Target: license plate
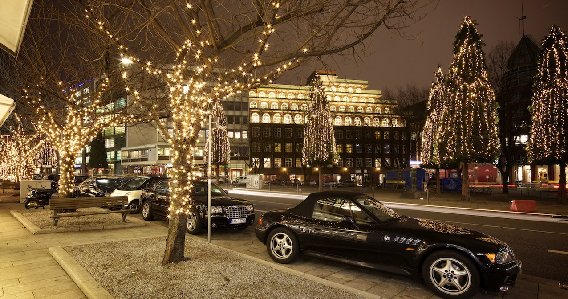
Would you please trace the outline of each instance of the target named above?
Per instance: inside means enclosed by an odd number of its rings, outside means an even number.
[[[230,219],[230,224],[241,224],[246,223],[246,218],[236,218],[234,219]]]

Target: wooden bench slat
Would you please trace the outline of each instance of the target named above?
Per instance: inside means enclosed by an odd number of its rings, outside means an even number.
[[[128,203],[128,196],[120,196],[118,197],[89,197],[67,198],[55,198],[50,200],[49,208],[53,211],[53,215],[51,217],[54,222],[54,226],[56,226],[60,217],[78,217],[90,215],[113,213],[122,213],[122,221],[126,221],[126,215],[131,212],[131,210],[122,208]],[[116,211],[93,211],[87,212],[83,211],[79,212],[63,212],[62,210],[87,208],[96,207],[113,207],[120,206],[121,209]]]

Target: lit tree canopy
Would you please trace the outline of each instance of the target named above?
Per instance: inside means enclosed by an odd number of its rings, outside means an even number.
[[[230,160],[230,143],[228,138],[227,127],[227,121],[222,104],[218,101],[214,101],[212,104],[211,113],[213,120],[217,120],[217,124],[212,125],[211,140],[212,138],[211,148],[213,153],[211,158],[212,164],[219,165],[224,164],[228,164]],[[208,143],[205,147],[205,152],[204,159],[207,160],[208,152]],[[210,142],[208,138],[207,143]]]
[[[483,43],[474,22],[467,16],[456,36],[454,47],[454,56],[445,81],[444,104],[443,112],[440,118],[439,132],[437,136],[438,147],[441,163],[471,162],[493,162],[498,155],[499,149],[497,108],[494,91],[488,78],[483,49]]]
[[[538,64],[537,73],[533,87],[532,108],[532,124],[528,146],[529,160],[535,161],[555,163],[568,161],[568,142],[568,40],[559,27],[553,26],[548,34],[542,42],[542,55]]]
[[[333,126],[333,119],[325,93],[325,89],[318,75],[313,80],[311,84],[310,96],[311,104],[307,112],[307,120],[304,127],[304,142],[302,150],[302,161],[304,165],[313,165],[318,166],[336,163],[335,162],[337,156],[336,151],[335,140]]]
[[[0,177],[3,179],[12,179],[18,182],[22,179],[30,179],[38,160],[40,153],[44,146],[39,135],[25,131],[19,117],[16,113],[13,117],[15,121],[15,125],[9,128],[10,132],[10,136],[4,136],[0,141],[0,154],[2,158],[0,165]]]
[[[419,17],[417,13],[433,1],[401,0],[376,1],[372,0],[353,1],[349,0],[261,1],[246,0],[230,1],[150,1],[134,0],[128,4],[112,1],[92,0],[86,10],[87,16],[100,31],[107,34],[107,40],[115,42],[123,61],[133,62],[122,74],[131,97],[139,101],[149,100],[150,112],[167,111],[168,121],[156,120],[159,130],[172,149],[172,168],[170,172],[170,224],[163,263],[183,261],[187,215],[195,212],[191,198],[195,148],[207,109],[212,101],[264,84],[270,83],[286,71],[299,65],[310,58],[345,53],[349,50],[357,50],[359,45],[380,28],[401,29]],[[167,99],[160,101],[149,98],[164,95]],[[156,86],[155,90],[149,90],[147,86]]]
[[[443,100],[444,98],[444,75],[440,66],[435,73],[435,78],[430,89],[427,105],[427,114],[425,123],[421,135],[421,160],[424,165],[439,165],[437,132],[442,124],[440,122],[440,118],[444,108],[445,108]]]

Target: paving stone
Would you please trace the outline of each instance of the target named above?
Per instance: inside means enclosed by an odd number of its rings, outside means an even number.
[[[377,286],[377,283],[375,282],[364,279],[356,279],[358,280],[353,280],[346,283],[345,285],[355,288],[360,290],[367,291],[376,286]]]

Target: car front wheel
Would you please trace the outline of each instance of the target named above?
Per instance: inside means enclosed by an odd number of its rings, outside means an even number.
[[[283,227],[279,227],[271,231],[268,237],[267,244],[267,249],[270,256],[276,262],[285,264],[293,262],[297,258],[299,254],[299,245],[296,237],[292,231],[288,229]]]
[[[146,201],[144,201],[142,205],[142,209],[141,214],[142,212],[142,218],[146,221],[150,221],[154,218],[151,212],[150,206],[150,202]]]
[[[202,223],[200,215],[196,212],[192,211],[188,214],[186,228],[187,228],[187,232],[194,235],[201,233],[201,229]]]
[[[470,298],[478,291],[480,282],[479,273],[472,261],[462,254],[451,251],[440,251],[432,254],[426,259],[422,267],[422,276],[425,283],[439,296],[443,298]]]

